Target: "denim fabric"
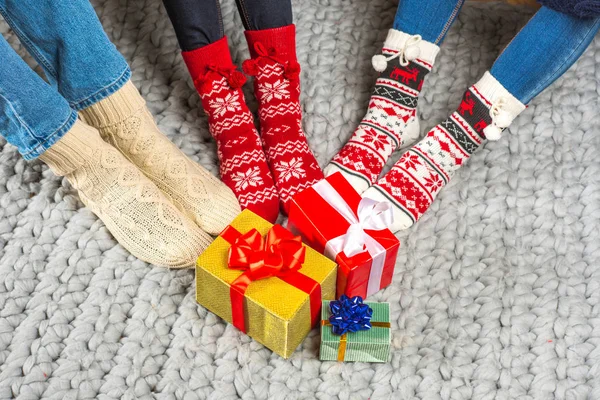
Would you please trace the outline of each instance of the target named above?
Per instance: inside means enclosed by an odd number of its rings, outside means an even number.
[[[127,82],[130,77],[129,67],[124,59],[107,37],[89,1],[79,0],[0,0],[0,12],[31,54],[42,67],[49,81],[69,103],[76,110],[86,108],[111,94]]]
[[[77,112],[71,108],[66,100],[31,69],[0,35],[0,101],[0,133],[11,144],[15,146],[25,159],[32,159],[37,157],[63,136],[71,127],[77,117]]]
[[[490,72],[511,94],[525,104],[529,102],[565,72],[581,55],[592,41],[600,26],[600,18],[580,19],[543,6],[517,35],[496,60]],[[425,40],[439,45],[457,16],[465,0],[400,0],[393,28],[414,35],[419,34]]]
[[[413,35],[419,34],[426,41],[439,45],[443,40],[452,24],[458,15],[465,1],[466,0],[400,0],[393,26],[394,29]]]
[[[215,42],[224,37],[224,31],[219,0],[162,0],[174,27],[179,44],[183,51],[191,51]],[[259,30],[283,27],[293,23],[291,0],[236,0],[242,22],[246,30]]]
[[[88,107],[115,92],[129,80],[131,73],[126,61],[107,37],[90,3],[86,0],[0,0],[0,12],[26,48],[42,67],[50,85],[37,76],[4,40],[0,40],[0,134],[19,149],[24,158],[31,159],[40,155],[67,132],[76,119],[76,111]]]
[[[551,9],[543,6],[509,44],[495,62],[490,72],[509,92],[524,104],[528,103],[536,96],[556,80],[573,65],[589,45],[600,28],[600,18],[590,19],[580,19]]]

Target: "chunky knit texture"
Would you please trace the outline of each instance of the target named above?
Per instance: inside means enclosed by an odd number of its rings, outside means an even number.
[[[424,41],[418,36],[412,36],[391,28],[383,48],[383,54],[373,57],[373,67],[382,73],[377,81],[365,116],[348,142],[334,158],[325,170],[326,176],[340,171],[360,194],[377,180],[391,154],[395,151],[415,141],[419,134],[419,120],[417,114],[418,97],[426,75],[430,72],[439,50],[437,45]]]
[[[18,151],[0,138],[0,399],[241,399],[398,400],[406,398],[468,400],[513,399],[600,399],[599,344],[600,230],[600,95],[600,39],[596,39],[573,68],[540,95],[512,124],[500,142],[485,145],[456,174],[415,227],[398,233],[401,244],[392,285],[368,300],[391,303],[392,347],[390,362],[381,364],[319,362],[319,329],[313,329],[291,359],[284,360],[195,302],[195,271],[159,269],[134,259],[107,233],[105,227],[79,200],[69,185],[36,162],[24,162]],[[304,69],[302,84],[303,126],[322,166],[345,144],[365,113],[376,77],[367,73],[372,55],[378,54],[399,2],[387,0],[294,1],[299,61]],[[216,149],[207,151],[208,125],[181,58],[174,51],[178,41],[158,1],[92,0],[109,36],[133,67],[133,81],[161,100],[147,103],[159,126],[170,138],[180,134],[181,148],[218,172]],[[534,10],[499,2],[467,1],[446,39],[419,100],[419,116],[426,133],[456,109],[465,90],[491,65],[504,45],[529,19]],[[239,32],[239,14],[234,0],[221,0],[226,32]],[[240,63],[247,51],[243,33],[228,39]],[[24,55],[26,50],[1,18],[0,31]],[[258,105],[247,95],[250,109]]]
[[[504,129],[524,110],[525,106],[513,97],[488,71],[479,82],[467,90],[458,109],[443,122],[430,130],[426,137],[405,153],[389,172],[364,193],[364,197],[372,198],[380,201],[389,200],[394,205],[394,231],[406,229],[415,223],[429,207],[439,192],[448,182],[455,173],[485,141],[486,135],[490,136]],[[499,134],[494,139],[499,139]]]
[[[246,81],[246,77],[235,67],[231,59],[226,36],[220,40],[202,48],[181,53],[186,63],[202,101],[203,107],[209,118],[209,129],[217,144],[221,178],[225,184],[231,188],[237,197],[242,208],[247,208],[269,221],[274,222],[278,216],[278,203],[279,199],[255,125],[253,117],[246,104],[241,88]]]
[[[244,61],[243,68],[247,74],[254,76],[254,85],[256,97],[259,103],[259,114],[261,135],[266,155],[279,192],[282,212],[286,213],[292,196],[317,182],[323,178],[323,173],[308,145],[302,126],[302,114],[300,102],[300,65],[297,60],[295,25],[278,28],[245,32],[252,59]]]
[[[97,130],[78,120],[70,131],[40,157],[58,176],[65,176],[78,192],[80,198],[87,207],[102,220],[118,242],[136,257],[149,263],[176,268],[192,266],[198,256],[212,241],[211,237],[200,229],[176,208],[164,194],[143,174],[118,151],[100,138]]]

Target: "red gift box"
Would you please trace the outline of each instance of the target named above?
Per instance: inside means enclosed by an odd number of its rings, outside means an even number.
[[[400,245],[399,241],[388,228],[392,214],[389,203],[378,203],[370,199],[363,199],[340,173],[335,173],[293,197],[289,211],[288,228],[297,234],[301,235],[306,244],[337,262],[339,266],[337,280],[337,297],[342,295],[367,297],[391,284],[397,254]]]

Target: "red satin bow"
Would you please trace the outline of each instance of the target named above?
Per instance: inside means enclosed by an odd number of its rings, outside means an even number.
[[[228,265],[230,269],[236,269],[246,271],[238,280],[244,275],[251,281],[273,277],[292,271],[300,270],[304,261],[306,249],[303,245],[300,237],[289,237],[288,232],[279,225],[274,225],[264,239],[257,230],[253,229],[238,238],[229,250]]]
[[[255,228],[243,235],[230,225],[219,235],[232,245],[229,249],[228,258],[228,268],[245,271],[230,284],[230,295],[232,310],[232,322],[234,326],[242,331],[247,333],[244,306],[245,293],[248,287],[253,281],[267,278],[276,277],[308,294],[310,299],[311,321],[311,327],[318,318],[321,302],[321,288],[319,283],[311,278],[299,272],[305,260],[306,247],[302,243],[300,237],[294,236],[287,230],[280,225],[274,225],[264,239]]]

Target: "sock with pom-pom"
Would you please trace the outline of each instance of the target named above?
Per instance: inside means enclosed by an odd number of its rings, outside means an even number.
[[[418,97],[425,77],[430,71],[440,48],[436,45],[423,40],[419,35],[410,35],[391,28],[383,48],[383,54],[374,56],[372,62],[375,69],[381,74],[376,83],[369,105],[367,113],[348,142],[334,158],[325,170],[327,176],[340,171],[360,194],[377,180],[390,155],[396,150],[413,142],[419,136],[419,120],[417,114]]]
[[[439,192],[449,181],[454,174],[486,140],[499,140],[502,132],[526,107],[503,87],[488,71],[478,82],[466,91],[458,109],[443,122],[435,127],[419,142],[405,153],[402,157],[385,176],[363,193],[363,197],[381,201],[389,201],[393,204],[394,222],[390,229],[394,231],[405,229],[413,225],[431,205]]]
[[[203,108],[208,115],[210,133],[216,140],[222,181],[231,188],[243,209],[247,208],[270,222],[275,222],[279,213],[279,197],[254,122],[254,118],[247,106],[241,88],[246,81],[245,75],[236,69],[231,59],[226,36],[207,46],[191,51],[184,51],[182,54],[202,101]]]
[[[250,49],[251,59],[244,62],[243,67],[245,72],[254,77],[255,94],[259,104],[259,114],[261,135],[265,152],[279,192],[282,212],[286,213],[293,195],[311,186],[324,177],[323,173],[308,145],[301,123],[302,114],[300,100],[300,66],[296,57],[296,48],[295,25],[289,25],[284,27],[244,32]]]

